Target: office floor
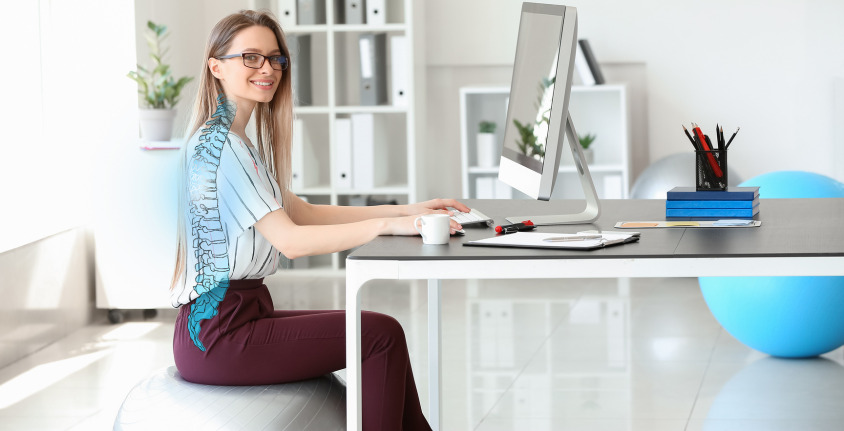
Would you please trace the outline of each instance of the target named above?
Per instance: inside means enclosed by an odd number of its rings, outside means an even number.
[[[840,430],[844,425],[844,348],[812,360],[778,360],[746,348],[721,329],[705,305],[695,279],[602,279],[558,281],[444,281],[443,286],[443,364],[444,430],[512,430],[646,430],[651,431],[708,430]],[[171,340],[175,312],[167,309],[148,321],[135,312],[121,325],[92,324],[30,356],[0,370],[0,428],[7,430],[76,430],[109,429],[122,399],[136,382],[152,372],[172,364]],[[423,404],[427,406],[426,291],[424,282],[379,282],[367,286],[362,297],[364,308],[388,313],[398,318],[405,328]],[[344,299],[342,278],[276,276],[268,279],[277,308],[343,308]]]

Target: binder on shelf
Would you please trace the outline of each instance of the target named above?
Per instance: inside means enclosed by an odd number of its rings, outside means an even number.
[[[292,177],[291,186],[294,191],[301,190],[305,187],[304,174],[305,159],[304,142],[304,125],[302,119],[294,119],[292,131],[291,162]]]
[[[408,106],[408,93],[409,89],[408,82],[408,57],[409,49],[406,36],[402,35],[395,35],[390,37],[390,52],[391,74],[391,91],[392,105],[397,106]]]
[[[361,101],[361,105],[379,105],[387,103],[386,73],[386,33],[379,33],[377,34],[361,34],[359,40],[361,87],[360,93]]]
[[[605,82],[602,72],[587,39],[579,39],[575,59],[575,65],[582,80],[584,85],[597,85],[604,84]]]
[[[311,54],[311,35],[305,34],[293,34],[288,36],[288,44],[291,55],[295,60],[292,64],[291,68],[293,93],[295,106],[309,106],[313,104]]]
[[[351,127],[352,171],[352,181],[353,187],[358,190],[367,190],[375,187],[375,168],[374,164],[375,158],[374,135],[374,118],[373,114],[366,113],[362,114],[354,114],[350,115]]]
[[[352,152],[352,120],[349,118],[335,118],[335,132],[334,171],[333,175],[335,184],[337,189],[348,190],[353,189]]]
[[[385,0],[366,0],[365,6],[366,10],[366,23],[372,25],[383,25],[386,23],[386,19]]]
[[[478,199],[512,199],[512,189],[507,185],[494,176],[478,176],[475,180],[475,194],[473,198]]]
[[[297,0],[277,0],[278,19],[280,24],[283,29],[297,25]]]
[[[342,10],[343,17],[340,22],[347,24],[365,24],[365,5],[367,0],[342,0],[342,8],[338,8],[338,10]]]
[[[495,182],[496,178],[489,176],[478,176],[475,181],[475,199],[494,199],[496,191],[495,188],[496,187]]]
[[[310,25],[325,24],[326,20],[325,0],[296,0],[297,23],[300,25]]]
[[[494,181],[494,199],[512,199],[512,188],[504,182],[500,181],[497,177],[493,177]]]

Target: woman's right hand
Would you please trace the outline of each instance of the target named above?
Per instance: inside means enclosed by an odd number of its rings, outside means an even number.
[[[396,217],[383,219],[386,224],[385,229],[382,235],[399,235],[408,236],[419,235],[419,234],[414,225],[415,220],[420,216],[417,215],[411,215],[413,216]],[[450,234],[454,234],[458,230],[462,229],[462,226],[454,220],[450,218]]]

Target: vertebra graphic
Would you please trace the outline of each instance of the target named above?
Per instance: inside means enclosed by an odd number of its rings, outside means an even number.
[[[200,320],[210,319],[217,315],[218,304],[222,301],[229,286],[229,267],[227,242],[220,216],[217,194],[217,173],[223,146],[228,139],[228,134],[235,111],[234,105],[228,105],[224,95],[220,94],[217,100],[217,109],[202,131],[194,153],[188,163],[188,169],[190,189],[189,218],[193,240],[192,246],[196,260],[195,269],[197,273],[194,289],[199,295],[192,306],[188,322],[188,327],[192,341],[202,351],[207,350],[199,339]]]

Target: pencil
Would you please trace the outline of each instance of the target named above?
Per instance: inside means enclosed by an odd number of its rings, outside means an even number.
[[[695,149],[698,150],[698,148],[694,140],[687,129],[686,128],[684,124],[683,126],[682,126],[685,133],[685,134],[692,144]]]
[[[727,143],[726,146],[727,150],[736,135],[740,129],[740,127],[738,127],[736,131],[731,137]]]

